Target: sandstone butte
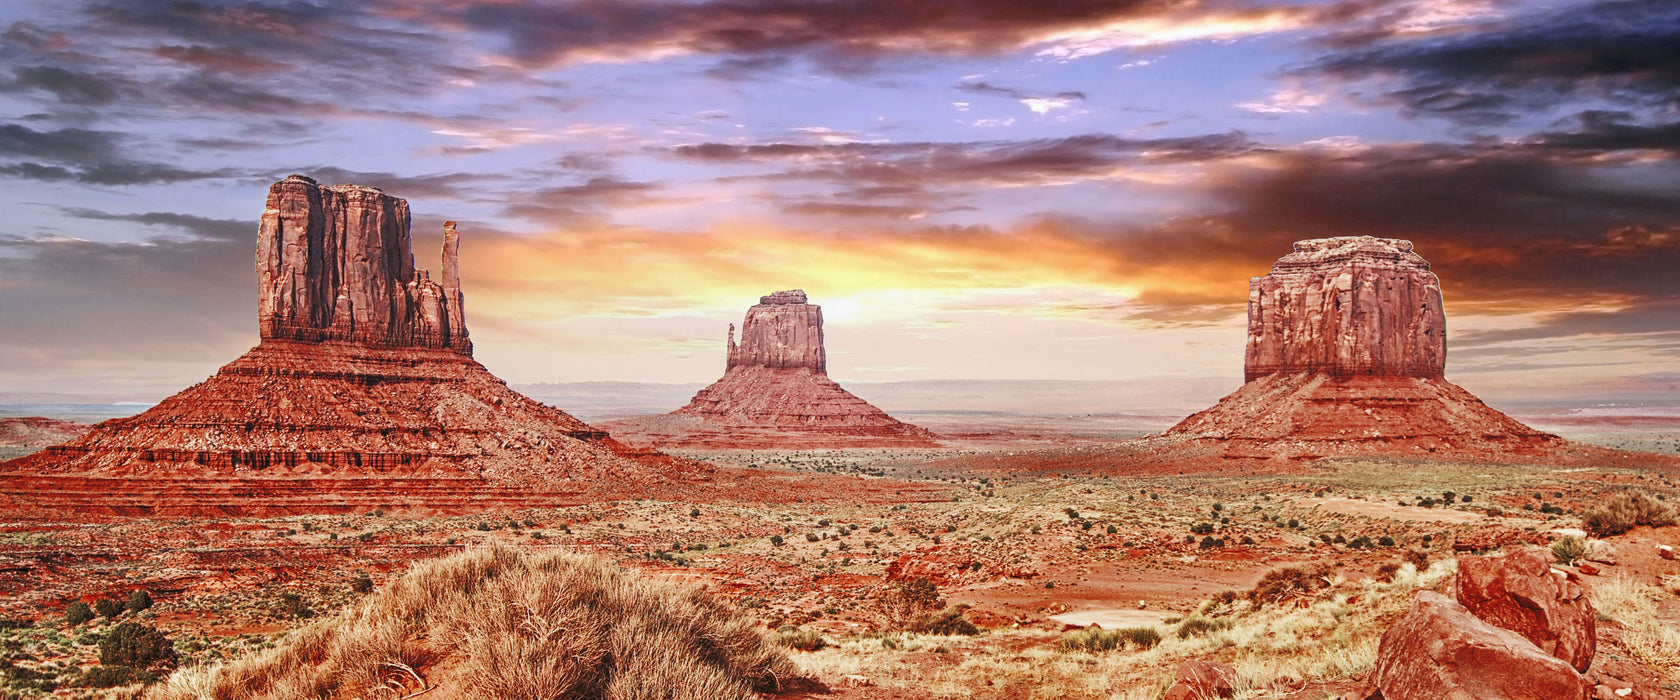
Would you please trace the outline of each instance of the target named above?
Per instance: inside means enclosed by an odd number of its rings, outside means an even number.
[[[786,290],[767,295],[747,311],[737,345],[733,323],[728,330],[726,371],[722,378],[697,393],[687,405],[665,416],[606,423],[627,440],[643,440],[662,447],[814,449],[818,448],[936,446],[933,433],[898,420],[841,387],[827,376],[821,306],[809,303],[803,290]]]
[[[295,174],[271,186],[259,229],[256,261],[260,344],[210,377],[136,416],[102,422],[78,439],[0,465],[0,509],[119,514],[209,514],[254,515],[402,508],[440,512],[581,502],[608,488],[630,490],[710,478],[708,468],[656,452],[627,447],[578,419],[513,391],[473,359],[458,275],[459,236],[453,223],[446,224],[440,284],[412,263],[408,203],[374,188],[346,185],[324,187]]]
[[[1565,443],[1561,438],[1534,430],[1498,411],[1443,377],[1447,353],[1445,317],[1439,280],[1409,241],[1361,236],[1308,240],[1295,243],[1293,252],[1277,261],[1266,276],[1250,279],[1244,386],[1212,407],[1187,418],[1167,432],[1167,437],[1219,442],[1228,456],[1283,457],[1295,459],[1366,453],[1409,455],[1451,454],[1493,457],[1539,453]]]

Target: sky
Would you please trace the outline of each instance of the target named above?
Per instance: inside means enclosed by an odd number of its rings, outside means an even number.
[[[289,174],[378,187],[411,203],[418,266],[436,269],[443,220],[459,220],[467,317],[479,360],[509,382],[707,382],[722,374],[725,332],[761,294],[799,287],[824,308],[830,376],[859,383],[931,379],[1241,379],[1247,284],[1300,239],[1357,234],[1409,239],[1440,275],[1448,312],[1448,377],[1469,387],[1637,387],[1680,380],[1680,2],[1667,1],[1327,0],[582,0],[371,0],[355,3],[8,0],[0,18],[0,392],[100,393],[153,401],[203,378],[256,343],[254,244],[267,186]]]

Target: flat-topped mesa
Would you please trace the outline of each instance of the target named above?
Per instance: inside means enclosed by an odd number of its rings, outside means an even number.
[[[1268,275],[1251,279],[1248,306],[1248,337],[1245,355],[1245,381],[1277,373],[1322,373],[1338,377],[1364,376],[1442,378],[1446,355],[1444,314],[1439,280],[1422,257],[1413,252],[1410,241],[1362,236],[1307,240],[1294,243],[1294,252],[1276,261]]]
[[[742,327],[740,345],[735,344],[734,325],[730,326],[726,370],[732,370],[738,367],[764,367],[774,369],[805,369],[826,376],[826,359],[820,306],[808,303],[803,290],[785,290],[761,297],[759,303],[749,308]]]
[[[406,201],[373,188],[354,185],[323,186],[303,175],[293,175],[271,186],[260,226],[256,262],[259,289],[258,314],[261,338],[315,342],[340,339],[377,347],[419,347],[445,349],[471,356],[472,347],[466,327],[458,273],[458,234],[452,221],[445,225],[441,286],[425,270],[414,267],[410,234],[410,212]]]

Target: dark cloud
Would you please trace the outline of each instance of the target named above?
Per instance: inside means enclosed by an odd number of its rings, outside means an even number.
[[[1087,97],[1086,93],[1079,91],[1041,92],[994,85],[983,81],[977,82],[965,82],[955,86],[960,90],[973,93],[1006,98],[1019,101],[1033,99],[1077,100],[1084,101]]]
[[[417,176],[408,176],[387,172],[349,170],[334,166],[315,166],[292,171],[268,173],[261,178],[264,185],[284,178],[292,172],[302,173],[324,184],[353,184],[374,187],[404,198],[460,198],[469,195],[473,187],[480,184],[505,180],[505,175],[459,172]]]
[[[1132,139],[1098,133],[1065,138],[1011,141],[813,144],[774,143],[749,145],[710,143],[681,146],[672,151],[678,157],[718,164],[790,164],[794,167],[773,176],[832,180],[852,184],[914,186],[982,182],[1025,184],[1098,177],[1120,166],[1213,161],[1264,150],[1240,131],[1178,138]]]
[[[1393,39],[1326,57],[1297,72],[1357,80],[1373,78],[1396,80],[1401,85],[1388,94],[1410,113],[1478,124],[1507,122],[1526,112],[1589,99],[1606,99],[1626,104],[1670,110],[1680,106],[1680,4],[1669,0],[1619,0],[1574,6],[1560,11],[1521,17],[1456,33],[1447,38]]]
[[[1680,348],[1680,297],[1645,300],[1612,310],[1578,310],[1546,315],[1537,325],[1521,328],[1455,333],[1456,346],[1466,348],[1465,352],[1508,356],[1519,349],[1487,347],[1497,344],[1539,339],[1584,336],[1646,336],[1671,349]],[[1538,355],[1553,351],[1548,347],[1531,350]]]
[[[1626,111],[1587,111],[1576,116],[1573,130],[1545,132],[1533,135],[1528,139],[1534,144],[1548,148],[1581,151],[1589,155],[1622,151],[1666,151],[1671,155],[1680,155],[1680,122],[1662,123],[1650,125],[1638,123],[1635,116]]]
[[[121,94],[116,80],[88,73],[78,72],[54,66],[31,66],[14,68],[12,80],[0,80],[0,92],[19,92],[37,89],[51,93],[63,104],[85,106],[99,106],[115,102]]]
[[[783,207],[783,211],[796,214],[826,217],[830,216],[864,218],[877,218],[905,220],[919,218],[929,213],[925,207],[907,205],[863,204],[857,203],[822,201],[799,201]]]
[[[0,158],[27,158],[20,162],[0,164],[0,174],[15,178],[45,181],[74,181],[91,185],[120,186],[179,182],[231,176],[228,170],[200,171],[178,168],[164,164],[131,160],[121,157],[120,148],[123,135],[112,132],[70,128],[48,131],[38,131],[16,124],[0,124]]]
[[[876,70],[882,58],[917,54],[971,56],[1014,51],[1058,35],[1071,34],[1130,19],[1155,18],[1167,24],[1219,14],[1228,17],[1290,13],[1301,28],[1348,19],[1343,4],[1280,6],[1234,0],[1057,0],[704,0],[693,2],[658,2],[650,0],[582,0],[566,3],[519,0],[491,3],[436,1],[395,3],[385,11],[408,19],[466,27],[503,39],[503,53],[524,64],[546,66],[584,60],[632,60],[675,51],[723,57],[711,74],[733,80],[780,67],[797,57],[829,72],[847,74]],[[1361,7],[1385,4],[1379,0],[1367,0]]]
[[[59,208],[62,212],[71,217],[88,220],[133,222],[146,225],[173,228],[197,238],[228,241],[247,242],[254,239],[258,224],[255,220],[246,221],[208,218],[189,214],[170,212],[152,212],[133,214],[116,214],[92,209],[78,208]]]

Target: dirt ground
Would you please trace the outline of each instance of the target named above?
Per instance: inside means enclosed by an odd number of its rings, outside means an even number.
[[[1580,512],[1619,491],[1634,490],[1680,503],[1680,485],[1672,473],[1573,467],[1320,461],[1286,474],[1048,474],[959,468],[965,459],[989,465],[999,449],[975,442],[951,449],[693,452],[731,475],[755,471],[789,484],[814,475],[866,484],[908,483],[912,489],[857,488],[766,503],[755,488],[713,490],[714,500],[662,499],[657,494],[568,506],[449,516],[381,509],[364,513],[257,518],[8,517],[0,526],[0,619],[30,622],[30,629],[0,631],[0,644],[16,663],[64,679],[97,663],[97,649],[85,640],[117,621],[135,619],[156,625],[174,639],[183,664],[213,663],[272,646],[290,631],[351,602],[398,576],[414,561],[485,544],[592,552],[654,575],[684,578],[727,598],[771,632],[789,626],[819,631],[831,646],[794,657],[826,692],[781,696],[842,698],[1047,697],[1155,698],[1184,657],[1230,660],[1257,676],[1251,698],[1322,698],[1362,690],[1375,639],[1412,591],[1380,581],[1383,566],[1438,564],[1465,553],[1551,543],[1560,528],[1580,527]],[[1332,664],[1300,651],[1279,650],[1276,660],[1249,658],[1242,613],[1220,608],[1221,593],[1238,600],[1270,570],[1327,565],[1331,586],[1300,601],[1302,615],[1320,612],[1322,644],[1348,644]],[[1680,563],[1658,557],[1657,544],[1680,546],[1680,526],[1608,537],[1620,561],[1582,579],[1588,589],[1616,579],[1654,592],[1680,578]],[[981,634],[949,637],[900,631],[887,604],[902,582],[919,577],[933,581],[945,604],[960,605]],[[1600,652],[1616,674],[1640,676],[1633,698],[1680,698],[1680,669],[1654,667],[1622,640],[1621,622],[1608,620]],[[1150,626],[1166,638],[1158,648],[1094,653],[1064,650],[1064,633],[1092,624],[1107,629]],[[70,626],[62,618],[72,600],[124,599],[140,589],[157,601],[150,610]],[[1174,634],[1182,620],[1202,614],[1238,621],[1234,631],[1187,639]],[[1680,631],[1680,596],[1651,599],[1659,623]],[[82,698],[91,692],[64,686],[55,695]]]

